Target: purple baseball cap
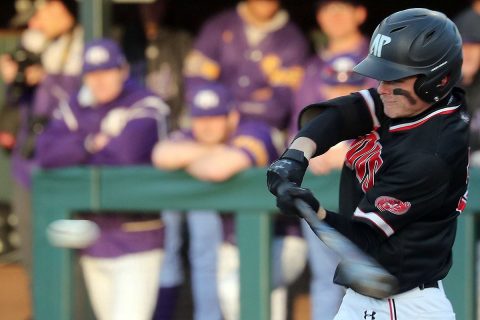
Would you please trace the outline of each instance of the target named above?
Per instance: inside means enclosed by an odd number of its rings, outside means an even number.
[[[320,70],[320,76],[323,82],[328,85],[347,85],[360,86],[365,84],[368,78],[354,72],[353,71],[353,67],[359,63],[364,58],[358,55],[344,54],[335,56],[328,60],[324,63]]]
[[[207,84],[197,85],[190,88],[187,93],[187,99],[190,110],[190,115],[193,117],[216,116],[221,115],[227,115],[231,110],[233,105],[230,93],[224,85],[217,83],[211,83]]]
[[[84,51],[83,58],[83,73],[93,72],[94,71],[110,69],[114,68],[118,68],[126,64],[126,60],[124,55],[117,43],[112,40],[108,39],[98,39],[90,42],[86,44]]]

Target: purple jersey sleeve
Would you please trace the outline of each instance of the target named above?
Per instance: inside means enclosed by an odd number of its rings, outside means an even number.
[[[80,87],[81,83],[81,76],[73,76],[53,74],[48,74],[39,85],[36,91],[32,108],[35,115],[40,116],[45,116],[50,117],[55,108],[58,106],[59,102],[63,100],[68,101],[70,96],[74,96],[74,95]]]
[[[54,120],[40,136],[37,148],[37,156],[42,167],[58,167],[84,164],[105,165],[124,165],[149,163],[151,151],[154,145],[159,138],[159,132],[162,126],[166,126],[166,116],[168,109],[161,100],[137,84],[127,81],[121,94],[116,100],[104,105],[93,107],[80,105],[76,97],[71,100],[69,105],[63,105],[63,112],[60,107],[56,112],[58,119]],[[88,152],[85,146],[85,138],[94,136],[101,133],[109,137],[109,141],[104,148],[94,153]]]
[[[35,155],[36,159],[38,159],[40,166],[47,168],[70,166],[81,164],[87,162],[89,154],[85,148],[84,143],[87,133],[82,130],[71,131],[63,120],[56,120],[51,121],[42,134],[38,138],[36,146]]]
[[[112,138],[104,148],[97,153],[93,154],[89,162],[90,164],[109,165],[120,165],[139,164],[150,163],[151,150],[158,139],[157,130],[157,124],[155,119],[147,118],[143,118],[130,121],[128,123],[119,135]]]
[[[240,123],[234,135],[231,139],[229,143],[232,147],[237,148],[246,154],[251,161],[253,166],[265,166],[274,161],[279,156],[273,142],[272,135],[272,128],[259,121],[246,121]]]

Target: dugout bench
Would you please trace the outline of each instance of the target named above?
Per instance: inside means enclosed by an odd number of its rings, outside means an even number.
[[[45,231],[49,223],[57,219],[70,218],[76,211],[121,211],[142,210],[157,214],[159,209],[214,209],[236,212],[237,237],[241,256],[241,319],[256,320],[269,320],[270,256],[271,215],[275,213],[275,200],[268,192],[265,183],[265,169],[250,169],[223,183],[211,183],[195,180],[183,171],[164,172],[145,166],[109,168],[79,167],[37,172],[34,177],[33,190],[34,225],[34,275],[33,284],[35,320],[74,320],[75,301],[85,298],[73,296],[74,274],[74,251],[52,247],[47,240]],[[480,170],[474,170],[471,174],[469,203],[466,210],[459,220],[456,244],[454,250],[454,265],[444,283],[447,293],[453,304],[458,319],[474,320],[476,306],[475,284],[476,212],[480,212]],[[339,181],[338,171],[320,178],[307,175],[304,185],[315,190],[325,208],[337,209]]]

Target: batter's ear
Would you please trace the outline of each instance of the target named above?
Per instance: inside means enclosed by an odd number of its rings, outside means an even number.
[[[440,78],[440,75],[432,78],[428,78],[424,76],[419,76],[414,84],[414,89],[416,94],[424,101],[432,103],[439,101],[443,96],[447,94],[443,88],[447,87],[451,80],[450,74]]]
[[[446,86],[449,82],[450,80],[450,76],[448,75],[449,76],[445,76],[440,82],[437,86],[438,87],[442,87]]]

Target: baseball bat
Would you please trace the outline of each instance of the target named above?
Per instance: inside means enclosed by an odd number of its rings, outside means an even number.
[[[318,218],[316,213],[307,203],[300,199],[295,199],[294,204],[317,237],[340,256],[341,261],[337,268],[336,277],[346,286],[361,294],[378,299],[383,299],[395,294],[398,283],[397,279],[380,265],[370,256],[365,253],[347,238],[329,225]]]

